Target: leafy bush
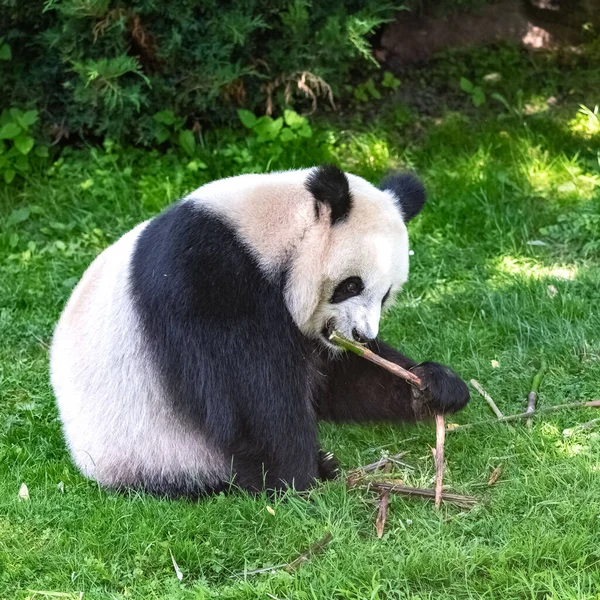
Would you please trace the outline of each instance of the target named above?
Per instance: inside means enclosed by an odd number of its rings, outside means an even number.
[[[22,175],[31,170],[32,162],[32,157],[46,158],[48,154],[48,147],[41,145],[36,146],[34,138],[31,134],[31,130],[38,120],[38,113],[34,110],[24,112],[16,108],[4,109],[0,117],[0,173],[7,184],[11,183],[17,174]]]
[[[314,107],[318,99],[330,104],[357,61],[372,60],[367,37],[395,11],[393,5],[372,0],[248,0],[244,2],[218,2],[214,0],[179,0],[157,3],[152,0],[135,0],[126,4],[110,0],[0,0],[0,30],[6,33],[0,43],[0,76],[4,82],[0,108],[15,106],[39,109],[47,134],[60,138],[108,138],[135,143],[150,144],[171,139],[174,133],[182,146],[193,138],[202,128],[234,119],[240,106],[259,114],[270,114],[274,107],[294,105],[301,109]],[[178,117],[170,123],[161,122],[155,115],[168,113]]]

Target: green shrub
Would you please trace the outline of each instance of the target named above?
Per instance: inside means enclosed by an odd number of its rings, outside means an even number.
[[[30,171],[36,158],[47,158],[49,153],[47,146],[37,145],[33,136],[31,130],[38,120],[38,112],[34,110],[24,112],[16,108],[4,109],[0,115],[0,175],[6,183],[10,184],[17,175],[23,175]]]
[[[4,84],[0,108],[15,106],[38,109],[47,135],[79,139],[108,138],[131,143],[152,144],[169,139],[174,134],[192,139],[185,131],[199,132],[205,127],[233,120],[239,107],[261,114],[270,113],[276,107],[295,106],[298,110],[313,109],[317,102],[331,103],[357,61],[372,60],[367,36],[394,13],[393,5],[372,0],[253,0],[221,2],[214,0],[176,0],[158,3],[153,0],[136,0],[126,3],[109,0],[0,0],[0,30],[6,33],[0,43],[0,76]],[[176,133],[171,124],[157,122],[156,115],[167,111],[178,118]]]

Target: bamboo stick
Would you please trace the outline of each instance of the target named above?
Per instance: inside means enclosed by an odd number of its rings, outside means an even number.
[[[342,348],[352,352],[381,367],[399,377],[404,379],[421,390],[423,390],[421,379],[416,375],[410,371],[398,365],[379,356],[366,347],[347,339],[334,331],[329,337],[330,341]]]

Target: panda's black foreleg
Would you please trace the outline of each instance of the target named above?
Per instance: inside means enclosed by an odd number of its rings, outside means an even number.
[[[450,368],[433,362],[417,363],[377,339],[369,345],[371,349],[384,358],[412,371],[421,378],[426,388],[422,393],[402,379],[363,359],[348,352],[336,358],[327,361],[325,389],[318,402],[319,415],[321,419],[339,422],[375,422],[380,421],[394,422],[422,420],[436,413],[450,413],[462,409],[470,399],[467,386]]]
[[[318,454],[318,458],[319,480],[324,481],[332,480],[336,479],[339,473],[339,464],[337,459],[331,452],[327,452],[320,449]]]

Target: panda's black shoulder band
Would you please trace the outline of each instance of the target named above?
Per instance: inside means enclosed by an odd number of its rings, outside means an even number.
[[[331,215],[331,225],[335,224],[346,219],[350,212],[352,207],[352,198],[349,187],[349,183],[346,174],[340,169],[333,165],[323,165],[314,169],[309,176],[305,184],[307,189],[315,197],[315,209],[318,218],[321,206],[325,205],[330,207]]]

